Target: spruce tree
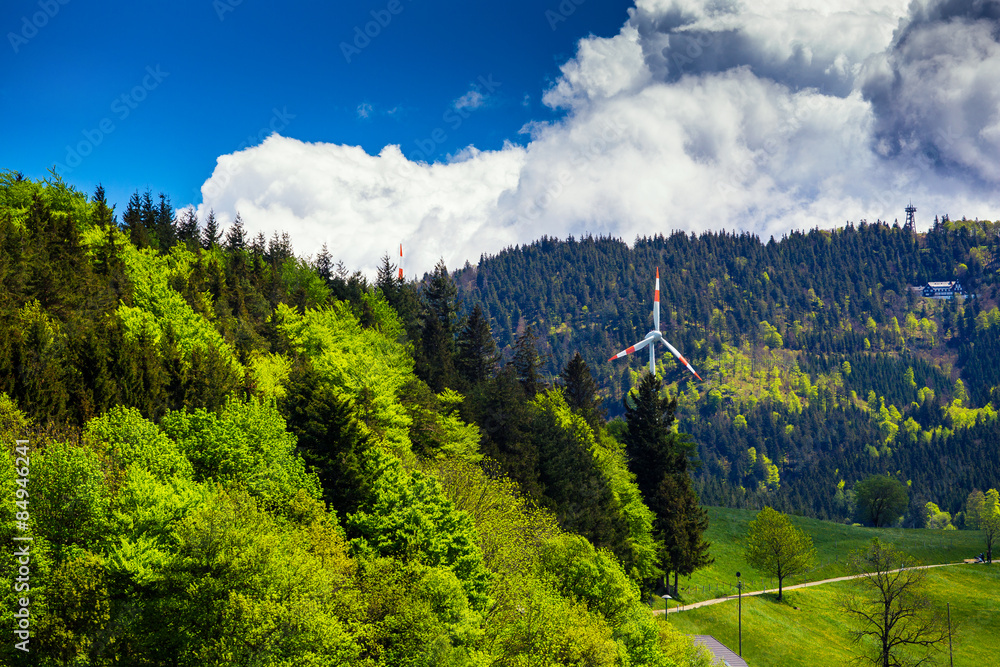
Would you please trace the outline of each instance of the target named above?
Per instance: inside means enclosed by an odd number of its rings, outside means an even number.
[[[693,456],[694,446],[688,435],[671,431],[677,400],[659,396],[662,383],[657,376],[645,374],[633,401],[628,394],[625,399],[626,421],[625,443],[630,465],[645,501],[656,517],[654,527],[662,544],[662,564],[665,571],[673,572],[676,586],[678,574],[690,575],[695,569],[713,562],[708,553],[709,545],[702,537],[708,525],[707,514],[699,505],[690,476],[691,470],[697,463]]]
[[[226,245],[228,250],[233,252],[245,249],[246,245],[246,233],[244,224],[238,211],[236,217],[226,234]]]
[[[206,220],[205,226],[202,231],[201,240],[202,247],[207,250],[217,246],[221,238],[222,234],[214,214],[214,209],[211,209]]]
[[[122,217],[122,224],[132,244],[139,249],[147,247],[151,244],[148,232],[143,223],[142,214],[143,202],[137,190],[131,196]]]
[[[314,262],[314,268],[319,276],[325,281],[329,281],[332,277],[332,259],[326,243],[324,243]]]
[[[538,340],[533,329],[529,324],[516,339],[514,356],[511,363],[518,381],[521,385],[526,396],[530,401],[539,391],[546,389],[546,384],[541,376],[542,358],[537,349]]]
[[[454,361],[457,312],[457,288],[442,259],[437,264],[423,295],[421,343],[422,353],[417,365],[418,375],[436,392],[453,385],[455,380]]]
[[[468,386],[474,386],[491,378],[496,372],[500,356],[496,343],[493,338],[488,319],[482,309],[481,305],[477,303],[458,336],[456,364],[459,375]]]
[[[601,398],[598,394],[599,389],[591,374],[588,366],[578,351],[559,375],[567,403],[587,421],[591,428],[596,430],[604,421],[604,415]]]
[[[177,238],[188,245],[189,249],[193,250],[196,244],[199,240],[199,227],[197,215],[194,207],[188,207],[181,216],[180,221],[177,227]]]
[[[159,242],[159,248],[163,251],[168,251],[177,241],[177,229],[175,221],[175,213],[168,197],[162,193],[159,193],[159,201],[154,216],[154,230]]]
[[[151,191],[148,188],[143,194],[141,200],[140,216],[142,228],[150,246],[156,248],[160,247],[158,237],[156,233],[157,221],[157,212],[153,202]]]

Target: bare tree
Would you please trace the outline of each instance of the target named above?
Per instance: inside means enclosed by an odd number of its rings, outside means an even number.
[[[932,662],[935,652],[948,637],[947,626],[941,613],[932,609],[923,589],[927,570],[913,568],[917,565],[910,556],[875,538],[867,547],[851,553],[849,562],[856,573],[864,576],[854,580],[853,590],[842,600],[842,608],[855,622],[857,629],[850,632],[853,643],[859,647],[858,661],[863,664],[885,667],[914,667]]]

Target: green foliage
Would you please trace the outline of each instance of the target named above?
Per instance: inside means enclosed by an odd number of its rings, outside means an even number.
[[[281,276],[284,283],[293,300],[297,300],[301,303],[309,303],[321,305],[327,301],[330,295],[330,291],[326,284],[305,261],[294,257],[289,257],[283,262],[281,270]]]
[[[52,544],[55,553],[60,554],[72,547],[95,549],[106,534],[109,519],[110,491],[105,484],[105,476],[98,456],[92,451],[79,445],[58,440],[45,442],[44,448],[33,442],[35,449],[30,468],[32,489],[30,507],[30,513],[38,532]]]
[[[356,419],[353,400],[337,391],[329,382],[324,381],[311,365],[297,367],[287,381],[286,395],[279,404],[287,419],[288,428],[297,438],[299,447],[305,460],[316,471],[326,498],[337,511],[346,514],[355,511],[370,496],[373,477],[365,461],[365,455],[371,443]]]
[[[855,484],[854,491],[860,520],[873,525],[877,528],[892,524],[906,511],[909,501],[906,485],[896,479],[883,475],[873,475]]]
[[[410,420],[396,398],[411,376],[414,363],[397,339],[401,332],[398,322],[387,306],[375,309],[376,327],[363,327],[346,302],[334,301],[330,305],[301,314],[282,304],[278,306],[275,316],[278,330],[287,338],[289,345],[294,352],[308,356],[319,375],[342,395],[354,400],[362,422],[371,435],[383,439],[400,453],[408,451],[410,447],[408,435]],[[385,302],[374,299],[365,302],[376,307]]]
[[[265,665],[354,665],[360,651],[344,623],[338,619],[336,605],[343,597],[337,592],[351,581],[341,541],[318,525],[283,528],[258,508],[249,495],[219,492],[180,522],[173,531],[177,552],[164,572],[162,586],[171,594],[151,599],[129,640],[133,649],[146,653],[157,649],[175,655],[180,665],[229,664],[250,661]],[[170,625],[156,624],[161,618],[171,618]]]
[[[444,492],[454,505],[455,509],[467,513],[476,525],[476,534],[486,567],[499,576],[494,579],[494,596],[502,592],[505,581],[535,572],[538,556],[537,549],[541,542],[560,532],[557,522],[549,511],[539,507],[530,497],[526,497],[514,481],[498,475],[493,470],[490,475],[480,467],[468,462],[455,459],[445,459],[427,462],[427,467],[439,481]]]
[[[816,557],[816,552],[811,538],[791,524],[787,516],[766,506],[748,526],[744,555],[747,563],[759,571],[778,578],[778,600],[781,600],[783,583],[786,577],[803,573],[811,567]]]
[[[408,475],[391,455],[373,451],[373,464],[378,471],[372,494],[373,499],[369,508],[346,517],[348,529],[357,536],[353,543],[358,554],[373,554],[415,561],[431,567],[448,567],[459,578],[473,607],[480,610],[486,605],[489,575],[483,564],[483,555],[478,546],[475,526],[467,514],[454,508],[435,479],[417,471]]]
[[[624,551],[624,544],[627,530],[616,499],[605,476],[599,467],[594,455],[595,443],[593,433],[585,420],[571,411],[561,391],[553,390],[539,395],[530,403],[533,410],[532,433],[536,440],[539,459],[540,480],[546,501],[551,503],[559,523],[564,529],[581,534],[599,546]]]
[[[465,666],[488,664],[483,654],[475,648],[483,634],[481,615],[470,606],[461,583],[450,569],[423,565],[415,561],[401,561],[389,558],[361,559],[358,570],[358,577],[366,604],[363,618],[370,623],[370,633],[367,638],[368,647],[363,657],[379,665],[397,665],[410,667]]]
[[[103,456],[108,458],[114,466],[123,469],[134,467],[147,471],[161,481],[174,476],[190,478],[193,472],[190,461],[182,454],[176,443],[169,438],[154,424],[144,418],[137,409],[118,406],[103,415],[88,422],[84,431],[84,437],[94,443]]]
[[[128,277],[134,287],[133,306],[121,305],[117,311],[131,336],[138,336],[144,333],[158,343],[168,323],[175,333],[178,347],[183,352],[185,363],[191,363],[191,356],[197,348],[211,348],[220,354],[223,361],[235,373],[242,377],[243,369],[222,337],[206,319],[199,316],[177,291],[171,287],[171,281],[177,277],[186,277],[195,259],[194,255],[182,246],[174,246],[168,255],[161,256],[151,249],[138,250],[122,240],[120,244],[122,256]],[[115,230],[109,229],[106,234],[118,234]]]
[[[269,511],[285,512],[290,500],[302,489],[312,497],[320,497],[320,487],[315,475],[308,473],[301,457],[296,451],[295,438],[286,431],[286,422],[275,407],[264,405],[254,400],[243,402],[234,400],[227,405],[219,416],[201,409],[191,412],[174,411],[164,416],[160,426],[166,435],[173,440],[193,465],[195,481],[213,480],[228,486],[245,489]]]
[[[628,577],[618,561],[608,552],[596,549],[584,538],[572,535],[562,535],[550,539],[542,544],[540,552],[542,577],[552,583],[560,594],[585,605],[590,612],[602,615],[613,630],[613,638],[624,648],[628,658],[626,664],[641,665],[663,664],[665,659],[660,649],[656,624],[647,607],[641,602],[639,588]]]
[[[452,389],[446,389],[436,396],[423,381],[413,378],[404,388],[400,399],[411,419],[410,436],[413,451],[422,457],[435,458],[456,457],[475,462],[483,458],[479,451],[480,433],[476,424],[467,424],[462,420],[460,411],[465,397]]]

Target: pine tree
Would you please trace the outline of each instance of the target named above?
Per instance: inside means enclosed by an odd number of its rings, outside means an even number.
[[[456,365],[459,375],[468,386],[474,386],[491,378],[496,372],[500,356],[490,328],[489,322],[482,309],[481,305],[477,303],[474,307],[471,315],[458,335]]]
[[[423,293],[421,338],[422,352],[417,364],[418,375],[437,393],[447,387],[454,386],[455,378],[454,362],[455,346],[455,334],[457,315],[457,288],[444,263],[441,259],[435,267],[429,283]]]
[[[533,329],[529,324],[516,339],[514,356],[511,363],[517,378],[526,396],[529,400],[547,387],[541,376],[542,358],[537,349],[537,340]]]
[[[645,374],[640,382],[636,396],[626,395],[624,402],[626,418],[625,444],[627,453],[641,493],[648,499],[654,496],[664,475],[671,471],[674,465],[673,439],[671,429],[677,404],[676,398],[660,397],[661,381],[657,376]]]
[[[194,249],[199,240],[199,225],[196,211],[194,207],[188,207],[181,216],[180,221],[177,227],[177,238],[188,245],[189,249]]]
[[[106,192],[101,183],[96,188],[92,201],[95,206],[95,217],[94,222],[103,229],[106,229],[114,223],[114,212],[113,207],[109,207],[106,197]]]
[[[401,291],[404,284],[398,275],[398,266],[392,263],[390,255],[386,252],[381,258],[376,277],[375,286],[382,294],[388,303],[399,312],[401,304]]]
[[[329,281],[332,277],[332,259],[327,247],[327,243],[324,243],[314,262],[314,268],[319,276],[325,281]]]
[[[236,218],[226,234],[226,246],[229,251],[234,252],[245,249],[246,245],[246,237],[245,226],[239,213],[237,212]]]
[[[369,444],[357,421],[354,408],[349,398],[340,396],[306,360],[294,369],[288,380],[286,396],[281,400],[281,409],[286,414],[288,429],[297,436],[299,447],[308,463],[315,467],[323,487],[326,500],[342,515],[357,511],[370,489],[372,472],[364,464],[364,453]]]
[[[700,505],[689,474],[685,472],[665,474],[657,490],[657,495],[650,507],[656,515],[663,542],[663,570],[674,573],[674,589],[677,589],[679,575],[690,576],[695,570],[713,563],[714,559],[709,554],[710,544],[702,538],[708,527],[708,514]]]
[[[143,201],[138,192],[137,190],[131,196],[122,217],[122,224],[129,237],[129,239],[134,246],[141,249],[150,246],[150,239],[147,231],[143,223],[142,214]]]
[[[160,247],[158,238],[156,232],[156,222],[157,212],[153,202],[151,191],[148,188],[143,194],[141,199],[140,218],[145,237],[149,246],[156,248]]]
[[[589,368],[578,351],[559,375],[568,405],[584,417],[592,429],[596,430],[604,421],[604,413],[598,387],[591,374]]]
[[[635,400],[625,399],[626,421],[625,443],[630,465],[645,501],[656,517],[654,526],[663,545],[663,566],[665,571],[673,572],[676,586],[678,574],[690,574],[696,569],[712,562],[708,552],[709,545],[702,537],[708,525],[707,514],[700,506],[689,474],[696,463],[693,457],[694,446],[688,434],[672,432],[677,400],[658,396],[663,382],[656,376],[647,373],[642,379]]]
[[[165,252],[169,250],[178,241],[175,219],[175,214],[168,197],[161,192],[159,195],[159,203],[156,209],[154,217],[155,222],[154,225],[155,234],[158,239],[160,249]]]
[[[201,247],[207,250],[217,246],[221,238],[221,231],[214,214],[214,208],[209,213],[201,237]]]

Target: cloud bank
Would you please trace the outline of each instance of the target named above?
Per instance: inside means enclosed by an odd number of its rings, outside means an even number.
[[[747,230],[766,238],[795,228],[832,227],[849,219],[894,220],[911,199],[925,225],[936,215],[1000,218],[1000,2],[976,0],[785,1],[754,8],[729,0],[639,0],[617,36],[584,38],[542,101],[565,114],[558,122],[529,124],[527,145],[486,152],[470,147],[445,163],[427,164],[388,145],[375,157],[354,146],[306,143],[274,134],[258,146],[222,157],[203,189],[203,213],[212,207],[223,222],[240,213],[252,231],[289,230],[299,254],[314,253],[326,242],[333,257],[373,275],[381,255],[404,243],[407,275],[420,275],[442,257],[450,268],[543,235],[611,234],[630,241],[638,235],[712,229]],[[474,110],[477,100],[462,98],[455,105]]]

